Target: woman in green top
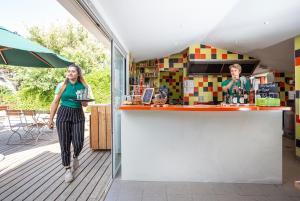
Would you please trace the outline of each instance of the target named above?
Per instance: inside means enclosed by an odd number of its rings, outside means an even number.
[[[87,106],[87,102],[75,102],[74,99],[77,99],[77,91],[80,90],[88,89],[88,86],[83,77],[82,73],[81,68],[73,64],[68,67],[67,75],[65,81],[57,85],[55,92],[55,97],[52,103],[50,113],[50,119],[48,123],[48,128],[53,128],[54,124],[53,119],[58,108],[59,102],[61,103],[57,113],[56,125],[61,149],[62,164],[66,168],[65,179],[66,182],[71,182],[73,178],[72,172],[70,166],[71,154],[70,147],[72,142],[74,152],[73,157],[73,170],[77,169],[79,165],[78,156],[83,148],[84,138],[84,129],[85,119],[83,111],[82,106]]]
[[[239,87],[241,87],[240,73],[242,72],[242,69],[240,65],[238,64],[232,64],[234,65],[230,65],[229,67],[231,75],[231,80],[226,80],[222,82],[222,88],[224,92],[229,92],[230,95],[233,95],[233,91],[235,90],[238,91]],[[247,80],[243,87],[246,91],[250,91],[251,87],[250,81],[248,80]]]

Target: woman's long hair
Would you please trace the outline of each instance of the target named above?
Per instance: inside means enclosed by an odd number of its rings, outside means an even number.
[[[77,80],[80,82],[88,89],[88,85],[83,76],[82,69],[78,66],[75,64],[70,64],[72,65],[68,66],[68,68],[73,67],[75,68],[78,74],[78,76]],[[66,78],[63,83],[62,87],[61,87],[59,92],[58,95],[61,96],[65,89],[67,85],[69,79],[67,78]]]

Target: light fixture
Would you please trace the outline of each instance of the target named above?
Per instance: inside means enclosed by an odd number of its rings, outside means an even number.
[[[269,24],[269,21],[264,21],[264,24],[267,25]]]

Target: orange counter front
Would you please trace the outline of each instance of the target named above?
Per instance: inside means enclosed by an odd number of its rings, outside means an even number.
[[[145,110],[172,111],[210,111],[208,112],[215,111],[219,111],[217,112],[224,111],[276,111],[291,110],[291,108],[289,107],[280,107],[282,106],[276,107],[272,107],[252,106],[231,106],[211,105],[197,105],[191,106],[173,105],[169,105],[162,107],[155,107],[152,105],[123,105],[118,109],[123,110]]]

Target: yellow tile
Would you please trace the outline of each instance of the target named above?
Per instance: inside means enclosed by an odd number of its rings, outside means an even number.
[[[295,39],[295,50],[296,50],[300,49],[300,36],[297,36]]]
[[[296,128],[296,136],[294,136],[298,139],[300,139],[300,123],[296,123],[295,130]]]
[[[227,54],[227,50],[221,49],[217,49],[217,54],[223,55],[221,54]]]
[[[211,49],[207,48],[201,48],[200,51],[201,54],[206,54],[206,56],[211,54]]]
[[[174,65],[174,68],[183,68],[183,63],[174,63],[173,67]]]
[[[300,90],[300,66],[298,67],[296,67],[295,70],[295,90]]]
[[[238,59],[238,55],[236,54],[227,54],[227,59],[234,60],[234,59]]]
[[[300,101],[298,97],[295,101],[295,105],[296,105],[295,109],[297,109],[295,111],[298,116],[299,114],[299,107],[296,106],[299,106],[299,101]],[[299,128],[300,130],[300,127]]]

